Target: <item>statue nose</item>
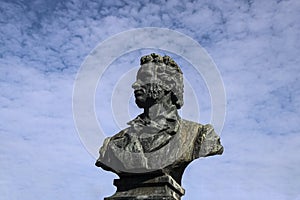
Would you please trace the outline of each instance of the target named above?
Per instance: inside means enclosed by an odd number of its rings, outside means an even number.
[[[132,86],[132,87],[134,90],[140,88],[140,85],[137,81],[133,83]]]

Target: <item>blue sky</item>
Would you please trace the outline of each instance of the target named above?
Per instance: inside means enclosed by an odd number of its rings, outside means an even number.
[[[185,172],[183,182],[186,193],[183,199],[247,199],[300,200],[300,157],[298,153],[300,146],[300,86],[299,81],[300,47],[299,43],[300,35],[300,2],[296,0],[200,1],[112,1],[68,1],[0,0],[0,9],[0,160],[1,164],[0,181],[1,199],[7,200],[28,199],[101,199],[114,193],[112,181],[117,176],[94,167],[95,158],[89,154],[78,136],[73,119],[72,106],[73,85],[78,71],[86,56],[101,42],[117,33],[135,28],[152,27],[166,28],[178,31],[194,39],[205,48],[217,66],[223,80],[227,98],[226,117],[221,137],[225,150],[223,155],[194,161]],[[112,64],[103,80],[99,81],[96,97],[97,116],[106,134],[110,135],[119,130],[111,122],[110,109],[103,109],[111,101],[103,98],[110,94],[120,73],[120,66],[137,67],[140,54],[152,52],[152,50],[141,50],[121,57]],[[193,84],[200,83],[197,92],[201,113],[200,122],[209,123],[209,95],[200,76]],[[193,77],[193,72],[189,70],[187,62],[179,61],[185,69],[185,77]],[[134,107],[131,99],[128,105],[133,117],[138,111]]]

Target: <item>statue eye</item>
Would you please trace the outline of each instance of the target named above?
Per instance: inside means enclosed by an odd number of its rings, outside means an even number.
[[[140,79],[144,79],[150,77],[154,76],[153,75],[151,72],[143,71],[144,72],[140,72],[139,71],[138,76]]]
[[[159,73],[163,73],[165,71],[165,67],[163,66],[159,66],[157,69],[158,74]]]

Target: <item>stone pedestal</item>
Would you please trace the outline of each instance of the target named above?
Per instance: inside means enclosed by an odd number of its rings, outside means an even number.
[[[182,195],[184,195],[185,191],[170,175],[164,174],[134,174],[122,176],[120,179],[114,179],[114,184],[117,188],[116,193],[110,197],[104,198],[104,200],[180,200]]]

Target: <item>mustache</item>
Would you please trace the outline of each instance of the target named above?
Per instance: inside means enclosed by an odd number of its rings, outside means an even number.
[[[167,91],[163,89],[163,87],[157,84],[148,84],[146,85],[135,88],[134,93],[135,97],[142,96],[140,95],[145,95],[150,98],[155,99],[156,99],[164,93]]]
[[[146,93],[146,89],[144,88],[137,88],[139,89],[135,89],[134,92],[135,95],[141,95]]]

